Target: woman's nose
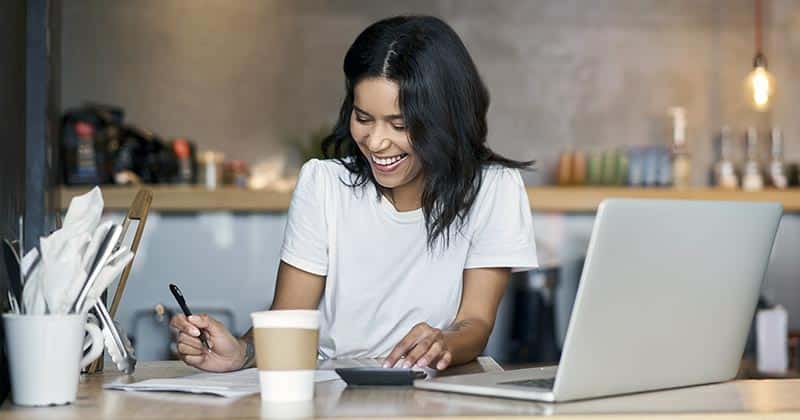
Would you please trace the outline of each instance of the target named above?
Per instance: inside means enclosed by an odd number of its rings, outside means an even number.
[[[368,149],[372,152],[379,152],[389,147],[392,141],[387,137],[386,138],[385,132],[378,128],[375,128],[370,134],[367,139],[366,144]]]

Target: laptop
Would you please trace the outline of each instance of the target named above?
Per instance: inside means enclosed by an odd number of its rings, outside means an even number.
[[[670,200],[610,199],[599,204],[559,366],[416,380],[413,386],[421,389],[550,402],[558,402],[720,382],[733,379],[738,370],[782,211],[779,203]]]

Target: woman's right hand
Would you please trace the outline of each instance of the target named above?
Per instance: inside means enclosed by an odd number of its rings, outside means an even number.
[[[235,337],[218,321],[206,314],[188,316],[176,315],[170,320],[170,325],[177,334],[176,341],[178,355],[186,364],[210,372],[224,372],[236,370],[242,368],[245,362],[246,354],[246,345],[244,341]],[[204,331],[209,348],[205,348],[199,337],[201,328]]]

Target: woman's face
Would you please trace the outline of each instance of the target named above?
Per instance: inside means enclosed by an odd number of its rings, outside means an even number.
[[[399,108],[399,90],[397,84],[385,78],[369,78],[359,81],[354,88],[354,105],[350,120],[350,133],[368,162],[369,161],[375,178],[381,186],[391,189],[408,185],[421,174],[421,164],[414,153],[402,114]]]

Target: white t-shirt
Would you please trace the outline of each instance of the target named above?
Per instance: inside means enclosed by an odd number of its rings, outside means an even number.
[[[352,188],[341,181],[350,182],[350,172],[335,160],[309,160],[302,168],[291,202],[281,255],[283,261],[302,270],[326,277],[324,295],[321,300],[320,355],[326,358],[362,358],[385,357],[414,325],[423,321],[436,328],[447,328],[454,320],[460,305],[464,269],[484,267],[509,267],[517,271],[534,268],[538,266],[530,208],[524,185],[518,170],[495,166],[484,168],[482,185],[460,235],[453,235],[448,248],[429,251],[422,209],[400,213],[386,197],[379,199],[374,185],[369,182],[363,187]]]

